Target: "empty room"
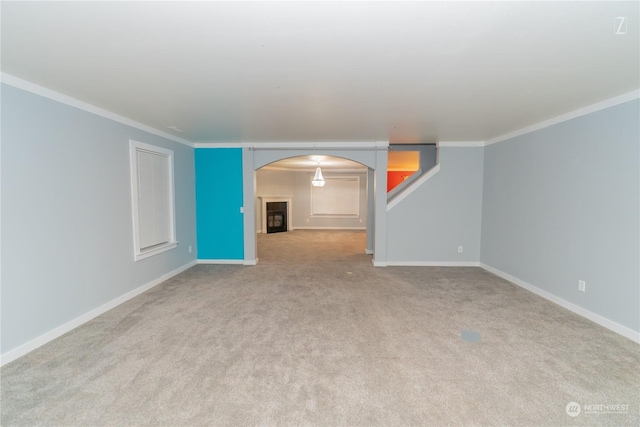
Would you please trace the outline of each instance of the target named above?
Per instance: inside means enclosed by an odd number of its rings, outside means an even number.
[[[357,426],[640,425],[640,2],[390,2],[244,2],[23,2],[1,1],[0,422],[3,426],[276,425]]]

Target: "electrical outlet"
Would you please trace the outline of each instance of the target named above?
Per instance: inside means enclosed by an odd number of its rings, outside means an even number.
[[[586,292],[586,286],[585,281],[581,280],[578,280],[578,290],[582,292]]]
[[[458,246],[458,250],[457,248],[458,253],[463,253],[463,246]]]
[[[192,248],[191,244],[188,248],[188,252],[191,253],[192,253]]]

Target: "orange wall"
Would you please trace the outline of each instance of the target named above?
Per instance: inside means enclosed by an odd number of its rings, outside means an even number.
[[[412,175],[415,171],[388,171],[387,182],[387,192],[391,191],[391,190],[404,181],[405,177]]]

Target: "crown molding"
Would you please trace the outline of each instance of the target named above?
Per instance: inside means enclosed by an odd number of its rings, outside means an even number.
[[[367,149],[388,149],[389,143],[388,141],[369,141],[321,142],[312,142],[298,141],[296,142],[242,142],[241,146],[245,148],[262,149],[306,149],[310,150],[321,149],[337,149],[341,150],[350,149],[358,150]]]
[[[635,100],[640,98],[640,88],[630,92],[614,97],[599,102],[564,114],[550,119],[491,139],[487,141],[485,145],[489,145],[504,141],[509,139],[539,130],[557,124],[583,116],[624,103]]]
[[[242,143],[238,142],[197,142],[193,143],[193,148],[214,148],[212,149],[221,148],[243,148]]]
[[[310,150],[323,149],[344,150],[354,149],[352,150],[375,149],[386,150],[390,144],[386,141],[332,142],[307,142],[303,141],[295,142],[274,142],[270,141],[264,142],[225,142],[203,141],[201,142],[196,142],[191,145],[195,148],[243,148],[258,149],[297,150],[301,149]]]
[[[440,141],[436,143],[437,147],[483,147],[485,146],[485,142],[483,141]]]
[[[152,127],[133,120],[69,96],[6,73],[2,72],[0,75],[0,82],[34,94],[56,101],[105,118],[170,140],[191,147],[195,146],[192,142],[175,136]]]

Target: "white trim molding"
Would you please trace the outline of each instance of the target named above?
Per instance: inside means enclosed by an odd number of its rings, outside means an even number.
[[[489,145],[500,142],[538,130],[569,120],[586,115],[640,98],[640,89],[635,90],[582,108],[581,108],[536,124],[496,137],[486,141],[485,145]]]
[[[117,114],[85,102],[25,80],[3,72],[0,75],[1,82],[6,84],[26,91],[70,106],[108,119],[173,141],[193,148],[193,142],[180,138],[168,133]]]
[[[221,148],[243,148],[242,143],[238,142],[197,142],[193,143],[193,148],[214,148],[212,149]]]
[[[575,313],[635,342],[640,344],[640,333],[628,328],[602,316],[581,307],[565,300],[549,292],[537,287],[511,275],[486,264],[480,263],[481,268],[516,285]]]
[[[134,242],[134,260],[138,261],[175,248],[179,245],[176,236],[175,209],[174,174],[174,151],[133,140],[130,140],[130,182],[131,188]],[[145,223],[156,224],[150,229],[155,230],[162,222],[157,220],[154,214],[163,211],[166,215],[166,228],[162,230],[159,236],[157,231],[150,234],[142,231],[150,228],[144,226]],[[141,171],[140,155],[145,155],[149,158],[154,158],[148,166],[151,170]],[[144,183],[148,187],[154,189],[148,195],[142,196]],[[159,175],[165,179],[158,180],[156,169],[159,165],[166,176]],[[149,247],[143,247],[144,241],[143,234],[153,240],[145,244]],[[145,200],[152,204],[145,209],[141,207],[145,204]],[[151,183],[141,177],[151,176]],[[144,213],[151,213],[152,217],[145,217]],[[163,190],[165,194],[156,194]]]
[[[241,259],[198,259],[197,264],[220,265],[245,265],[245,260]]]
[[[366,227],[317,227],[309,226],[307,227],[303,226],[301,227],[295,227],[291,229],[294,230],[366,230]]]
[[[329,142],[306,142],[302,141],[296,142],[244,142],[240,144],[244,148],[256,149],[301,150],[332,149],[333,150],[365,150],[369,149],[380,150],[388,150],[389,145],[389,141],[361,141]]]
[[[51,330],[28,342],[18,347],[8,351],[0,356],[0,366],[7,364],[48,343],[74,329],[106,312],[169,279],[179,274],[196,265],[196,261],[194,260],[141,286],[114,299],[72,320]]]
[[[484,147],[485,145],[485,141],[440,141],[436,143],[437,148],[438,147]]]
[[[258,258],[252,260],[240,259],[198,259],[196,264],[211,265],[238,265],[253,266],[258,264]]]
[[[386,263],[387,266],[406,266],[429,267],[479,267],[480,263],[476,261],[389,261],[389,259]]]
[[[387,213],[413,192],[440,171],[440,162],[424,174],[390,201],[387,205]]]

